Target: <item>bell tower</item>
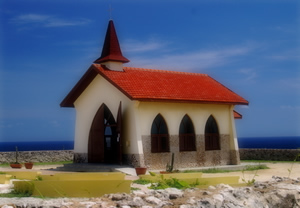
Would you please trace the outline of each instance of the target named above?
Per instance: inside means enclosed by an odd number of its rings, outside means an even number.
[[[123,56],[121,50],[118,39],[115,29],[114,24],[112,20],[110,20],[108,26],[103,46],[101,55],[98,59],[93,62],[95,63],[105,65],[109,70],[118,71],[123,71],[123,63],[125,63],[129,62],[129,60]]]

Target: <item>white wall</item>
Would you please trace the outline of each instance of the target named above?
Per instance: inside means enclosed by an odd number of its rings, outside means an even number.
[[[133,113],[127,112],[131,110],[129,104],[133,102],[105,79],[98,74],[91,83],[75,102],[74,104],[76,111],[75,141],[74,152],[79,153],[87,153],[88,149],[88,141],[90,128],[96,113],[100,107],[103,103],[107,105],[116,120],[117,116],[118,109],[120,101],[122,101],[122,105],[123,113],[131,115]],[[124,122],[126,123],[126,119]]]
[[[170,135],[179,135],[179,128],[181,121],[185,114],[188,114],[194,125],[196,135],[204,134],[205,125],[209,116],[213,115],[216,120],[218,124],[220,134],[231,134],[231,122],[230,115],[231,117],[230,109],[228,105],[209,104],[199,104],[177,103],[167,103],[145,102],[141,102],[139,106],[139,118],[141,121],[141,135],[150,135],[151,127],[152,123],[154,119],[157,115],[159,113],[163,116],[167,124]]]
[[[203,135],[206,122],[209,116],[213,115],[218,124],[220,134],[224,134],[235,135],[235,130],[232,111],[233,106],[217,104],[199,104],[177,103],[147,102],[132,101],[120,91],[105,79],[98,74],[87,88],[74,103],[76,110],[76,121],[75,140],[74,153],[88,153],[88,140],[90,128],[95,115],[102,103],[105,103],[112,113],[115,119],[116,119],[120,101],[122,101],[123,119],[123,153],[128,154],[143,154],[142,137],[144,135],[150,135],[152,122],[159,112],[164,118],[167,124],[170,135],[178,135],[180,123],[185,114],[188,114],[194,125],[196,135]],[[236,144],[233,143],[231,145],[233,149]]]

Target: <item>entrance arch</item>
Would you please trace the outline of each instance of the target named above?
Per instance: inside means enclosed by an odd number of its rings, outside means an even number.
[[[121,120],[121,114],[122,113],[118,112],[118,121],[116,122],[111,112],[107,106],[103,103],[98,110],[93,120],[89,134],[88,149],[88,163],[117,163],[121,164],[122,160],[121,143],[121,126],[120,128]],[[121,111],[121,105],[120,103],[119,111]]]

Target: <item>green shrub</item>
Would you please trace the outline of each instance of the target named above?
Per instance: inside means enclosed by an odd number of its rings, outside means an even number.
[[[14,189],[13,193],[16,194],[20,195],[31,196],[33,194],[34,188],[34,183],[30,181],[20,181],[15,183],[14,184]]]
[[[245,171],[253,171],[263,169],[268,169],[270,168],[263,164],[259,164],[254,166],[252,165],[253,166],[248,165],[250,166],[246,166]]]
[[[174,178],[166,179],[161,174],[161,179],[156,183],[152,183],[150,187],[152,189],[158,190],[159,189],[174,188],[181,189],[185,189],[194,187],[200,184],[198,180],[197,179],[194,183],[190,184],[188,182]]]
[[[143,185],[147,184],[149,184],[153,181],[150,180],[144,179],[139,179],[132,182],[134,183]]]

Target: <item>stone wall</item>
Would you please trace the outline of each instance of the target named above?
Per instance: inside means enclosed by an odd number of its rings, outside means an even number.
[[[19,151],[18,162],[22,163],[27,162],[49,162],[68,161],[72,161],[73,159],[73,150],[62,150],[58,151]],[[15,162],[15,157],[16,153],[14,152],[0,152],[0,164],[3,163],[8,163]]]
[[[292,161],[296,159],[297,155],[299,155],[300,153],[300,149],[241,149],[239,150],[240,154],[240,159],[243,160],[263,160],[282,161]],[[300,155],[297,160],[300,161]]]
[[[158,153],[151,153],[151,136],[142,136],[142,140],[144,156],[144,164],[152,169],[165,169],[166,165],[170,162],[171,154],[174,153],[174,160],[175,168],[190,168],[204,166],[209,166],[228,165],[239,164],[238,153],[230,150],[230,136],[225,134],[220,134],[220,140],[221,150],[207,151],[205,149],[205,139],[204,135],[196,135],[196,151],[189,151],[179,152],[179,135],[171,135],[169,138],[170,152]]]
[[[208,151],[206,156],[196,152],[181,152],[177,151],[177,155],[175,156],[175,160],[176,168],[181,168],[187,164],[189,167],[204,166],[220,165],[227,164],[230,159],[235,156],[238,157],[238,152],[233,152],[228,155],[221,152],[223,151]],[[263,160],[286,161],[293,161],[300,153],[300,149],[240,149],[239,152],[241,160]],[[63,150],[59,151],[19,151],[18,161],[21,163],[32,161],[30,162],[48,162],[69,161],[73,161],[74,153],[73,155],[73,150]],[[152,166],[159,169],[164,169],[166,164],[170,161],[171,153],[158,153],[152,154],[146,151],[146,155],[136,155],[129,157],[128,155],[124,155],[127,164],[137,165],[141,165],[145,161],[146,165]],[[0,152],[0,163],[9,163],[15,161],[15,152]],[[155,155],[164,156],[161,158],[156,158]],[[155,161],[156,160],[161,161],[158,165]],[[184,158],[186,158],[190,161],[185,161]],[[300,161],[300,155],[297,160]],[[202,157],[202,160],[198,159]],[[197,142],[199,142],[199,138]]]

